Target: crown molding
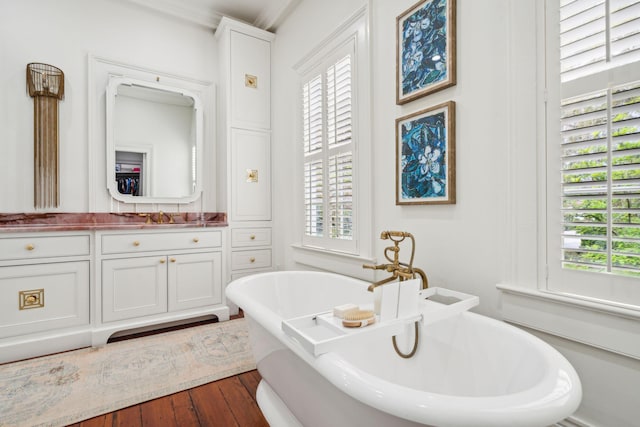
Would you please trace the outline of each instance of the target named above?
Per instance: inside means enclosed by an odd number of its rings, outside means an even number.
[[[186,2],[179,0],[122,0],[130,3],[168,15],[172,17],[178,18],[194,24],[215,30],[223,16],[221,13],[219,13],[202,1],[194,2]]]
[[[132,4],[198,25],[215,31],[224,15],[214,9],[212,2],[207,0],[193,0],[189,1],[179,0],[120,0],[124,2]],[[299,4],[301,0],[272,0],[263,2],[261,9],[258,15],[252,25],[265,30],[272,30]]]
[[[268,2],[267,6],[263,8],[261,12],[257,17],[253,24],[258,27],[266,30],[273,31],[284,19],[287,16],[297,7],[301,0],[281,0]]]

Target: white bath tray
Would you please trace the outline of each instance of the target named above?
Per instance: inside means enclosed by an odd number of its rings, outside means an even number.
[[[338,349],[343,344],[345,339],[355,339],[360,337],[385,336],[389,337],[403,333],[407,331],[407,327],[417,321],[421,321],[424,325],[436,322],[468,310],[479,303],[478,297],[442,288],[433,287],[419,292],[420,301],[418,314],[381,322],[377,315],[375,324],[360,328],[347,328],[342,325],[342,319],[333,316],[333,311],[310,314],[282,321],[282,330],[301,345],[306,351],[315,356]],[[432,301],[436,298],[440,299],[444,298],[457,300],[450,303]],[[371,307],[361,307],[366,309]]]
[[[434,287],[419,291],[421,299],[421,312],[423,315],[422,323],[425,325],[447,318],[468,310],[478,305],[479,299],[477,296],[438,287]]]

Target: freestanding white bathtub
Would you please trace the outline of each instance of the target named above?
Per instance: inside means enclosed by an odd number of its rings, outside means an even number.
[[[338,349],[315,357],[282,331],[282,320],[325,311],[344,303],[369,304],[373,297],[366,289],[369,283],[334,274],[311,272],[273,272],[237,279],[227,287],[227,297],[244,310],[249,322],[249,333],[258,369],[263,379],[258,388],[258,403],[272,427],[281,426],[405,426],[428,425],[434,426],[511,427],[522,426],[543,427],[564,419],[576,410],[581,400],[581,384],[575,371],[565,358],[541,340],[517,328],[487,317],[468,312],[421,327],[419,346],[414,358],[404,359],[395,354],[390,338],[348,340]],[[406,344],[399,336],[399,346],[411,347],[414,327],[411,323]]]

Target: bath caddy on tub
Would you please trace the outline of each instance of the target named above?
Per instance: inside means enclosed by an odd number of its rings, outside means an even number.
[[[354,339],[365,334],[369,337],[373,335],[389,337],[400,334],[406,331],[406,326],[418,321],[425,325],[432,323],[454,316],[470,309],[479,303],[479,297],[438,287],[434,287],[419,291],[418,298],[420,299],[418,313],[411,315],[381,322],[378,315],[374,324],[360,328],[344,327],[340,318],[334,316],[332,311],[314,313],[282,321],[282,330],[301,345],[306,351],[315,356],[331,351],[339,347],[345,339]],[[439,297],[457,300],[450,304],[433,301]]]

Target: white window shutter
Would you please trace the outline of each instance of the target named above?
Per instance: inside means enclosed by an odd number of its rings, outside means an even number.
[[[636,0],[562,0],[560,7],[560,37],[561,81],[565,82],[600,72],[609,68],[626,64],[640,60],[640,3]]]
[[[317,160],[306,162],[304,174],[305,178],[304,188],[305,218],[305,234],[309,236],[322,237],[324,233],[324,197],[323,174],[323,169],[322,160]]]
[[[332,250],[345,251],[345,242],[354,240],[354,170],[352,53],[335,56],[320,67],[321,73],[314,73],[303,82],[302,98],[304,170],[305,236],[313,238],[313,245]]]
[[[353,157],[351,152],[346,152],[330,157],[329,164],[329,210],[331,218],[331,237],[338,239],[346,239],[348,240],[353,238],[352,222],[353,210],[353,178],[352,169]]]
[[[561,105],[562,235],[562,266],[569,269],[604,272],[640,277],[640,82],[619,82],[613,76],[624,75],[615,71],[627,64],[640,61],[640,0],[563,0],[560,7],[560,63],[563,92],[573,94],[562,99]],[[605,78],[590,78],[600,74]]]

